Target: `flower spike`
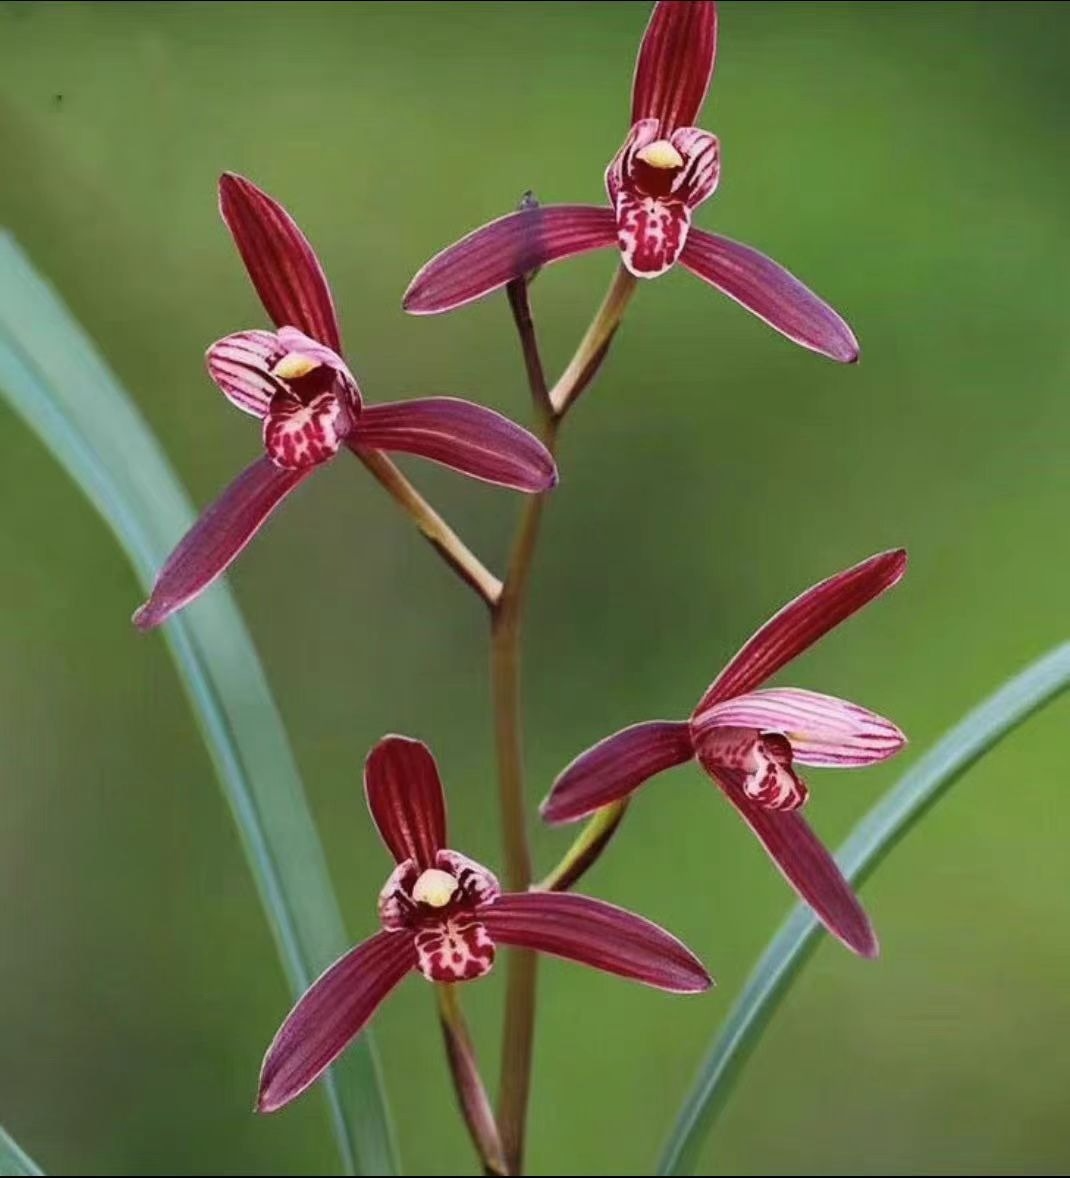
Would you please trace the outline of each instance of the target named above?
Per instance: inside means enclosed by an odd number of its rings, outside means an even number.
[[[794,765],[856,767],[879,762],[899,752],[907,739],[894,723],[859,705],[799,688],[760,689],[761,684],[833,628],[900,581],[907,567],[904,549],[876,555],[808,589],[763,625],[733,658],[703,696],[689,721],[640,723],[608,737],[575,759],[558,777],[542,807],[543,818],[552,823],[572,822],[627,796],[659,772],[696,758],[762,843],[782,873],[833,934],[861,956],[876,956],[878,943],[866,915],[831,857],[797,811],[806,803],[809,791]]]
[[[380,1003],[408,973],[417,971],[433,982],[456,983],[478,979],[492,968],[498,943],[545,952],[666,991],[695,994],[713,983],[700,961],[675,937],[644,918],[612,905],[580,895],[544,892],[502,893],[495,877],[477,862],[443,846],[447,830],[444,798],[435,760],[424,744],[401,736],[387,736],[375,746],[365,764],[365,791],[372,817],[397,864],[379,896],[382,930],[340,958],[298,1001],[270,1045],[262,1067],[257,1108],[263,1112],[273,1112],[303,1093],[367,1024]]]

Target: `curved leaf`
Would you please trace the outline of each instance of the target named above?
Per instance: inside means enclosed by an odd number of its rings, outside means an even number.
[[[0,1125],[0,1176],[21,1176],[42,1175],[43,1171],[35,1163],[18,1145]]]
[[[907,832],[969,767],[1016,727],[1070,686],[1070,641],[1048,653],[1005,684],[942,737],[862,819],[835,857],[848,880],[860,885]],[[780,929],[753,970],[701,1068],[664,1149],[656,1172],[660,1175],[693,1174],[699,1151],[725,1104],[734,1081],[784,994],[817,944],[821,926],[809,909],[799,904]]]
[[[349,944],[290,746],[250,636],[230,590],[221,584],[163,631],[232,812],[293,993],[298,996]],[[80,327],[9,236],[0,233],[0,392],[38,435],[113,531],[147,592],[156,571],[195,518],[193,510],[151,431]],[[394,1174],[394,1145],[371,1037],[366,1033],[334,1068],[327,1086],[332,1118],[344,1166],[351,1173]],[[147,641],[130,628],[130,641]]]

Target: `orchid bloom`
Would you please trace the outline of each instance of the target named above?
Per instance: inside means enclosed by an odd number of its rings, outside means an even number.
[[[253,329],[226,336],[207,349],[208,374],[234,406],[261,421],[264,454],[237,477],[186,534],[159,572],[151,597],[133,616],[139,629],[153,628],[194,598],[228,568],[278,505],[316,469],[332,459],[343,445],[356,452],[375,450],[411,452],[477,479],[534,494],[556,484],[557,470],[546,448],[528,432],[493,410],[447,396],[365,406],[357,382],[343,358],[340,329],[326,275],[309,242],[283,207],[247,179],[227,173],[220,180],[220,211],[276,332]]]
[[[644,918],[604,902],[579,895],[546,892],[502,893],[496,878],[484,867],[447,846],[446,805],[436,763],[425,744],[401,736],[387,736],[374,747],[365,764],[365,794],[371,815],[396,865],[378,897],[380,931],[345,954],[322,974],[292,1009],[266,1053],[260,1079],[257,1110],[270,1113],[289,1103],[309,1087],[367,1024],[378,1006],[406,975],[415,970],[434,983],[457,983],[479,979],[491,970],[499,943],[545,952],[674,993],[703,992],[713,983],[699,960],[676,938]]]
[[[724,293],[794,342],[839,362],[850,363],[858,359],[858,341],[841,317],[785,269],[750,247],[691,226],[693,211],[715,193],[720,173],[720,151],[717,137],[692,125],[705,100],[714,68],[717,34],[717,4],[703,0],[658,0],[641,44],[634,74],[630,131],[604,175],[610,206],[553,205],[516,212],[478,228],[430,260],[414,278],[404,298],[404,309],[416,314],[442,313],[479,298],[540,266],[575,255],[617,245],[624,267],[637,278],[654,278],[677,263]]]
[[[612,735],[579,756],[558,777],[541,811],[549,823],[572,822],[628,795],[657,773],[696,758],[757,836],[784,876],[833,934],[859,955],[875,957],[879,946],[868,918],[833,859],[798,812],[809,794],[794,765],[854,768],[886,760],[903,748],[907,738],[892,722],[854,703],[798,688],[757,689],[767,680],[821,637],[901,580],[907,566],[906,552],[898,550],[876,555],[806,590],[761,627],[711,684],[688,721],[641,723]]]

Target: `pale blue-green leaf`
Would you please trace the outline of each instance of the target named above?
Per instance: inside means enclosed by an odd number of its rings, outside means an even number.
[[[848,880],[861,885],[891,849],[964,772],[1003,737],[1070,686],[1070,642],[1051,651],[1001,687],[948,732],[893,786],[860,822],[835,856]],[[798,905],[776,935],[751,974],[703,1064],[664,1149],[657,1171],[659,1175],[693,1174],[699,1151],[725,1104],[733,1083],[774,1011],[816,944],[822,928],[807,906]]]
[[[35,1163],[19,1146],[0,1125],[0,1176],[23,1176],[42,1175],[43,1171]]]
[[[291,749],[249,633],[228,586],[220,584],[162,628],[235,819],[292,991],[297,995],[348,946],[343,923]],[[148,426],[78,324],[8,234],[0,236],[0,393],[34,430],[114,532],[146,592],[163,560],[194,519],[193,509]],[[332,1120],[346,1171],[367,1174],[395,1173],[395,1147],[371,1035],[365,1033],[334,1068],[326,1084]],[[250,1061],[250,1105],[259,1058]],[[151,641],[129,627],[129,642]]]

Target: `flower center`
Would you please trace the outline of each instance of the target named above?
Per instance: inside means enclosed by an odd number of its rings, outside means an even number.
[[[299,351],[292,351],[287,353],[279,360],[271,371],[272,375],[284,381],[292,381],[305,376],[320,366],[320,362]]]
[[[412,898],[418,903],[422,903],[435,908],[442,908],[448,905],[459,887],[458,880],[447,872],[434,867],[421,872],[412,889]]]
[[[636,153],[636,158],[651,167],[657,169],[664,170],[680,168],[684,163],[683,157],[673,144],[668,139],[661,139],[649,144]]]

